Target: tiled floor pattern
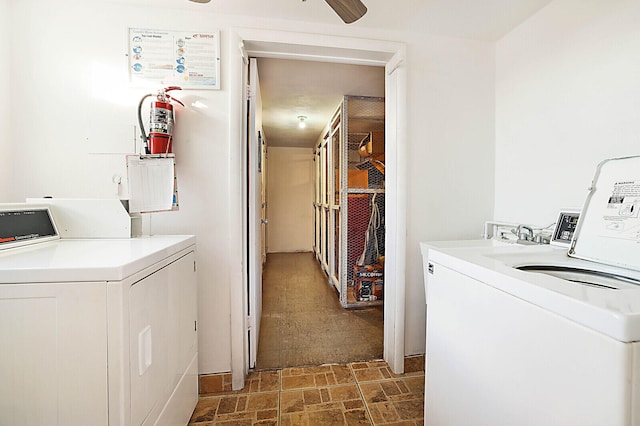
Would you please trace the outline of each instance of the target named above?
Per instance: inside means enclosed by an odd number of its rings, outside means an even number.
[[[394,375],[384,361],[362,362],[258,371],[250,373],[245,389],[235,392],[228,392],[220,394],[202,395],[191,419],[190,426],[229,425],[268,425],[279,426],[300,425],[304,426],[327,425],[387,425],[406,426],[423,424],[424,379],[424,356],[407,358],[405,362],[405,375]]]
[[[352,362],[358,360],[381,359],[383,351],[383,307],[379,306],[360,309],[344,309],[340,304],[337,293],[318,264],[312,252],[300,253],[269,253],[263,271],[263,306],[256,368],[261,369]]]

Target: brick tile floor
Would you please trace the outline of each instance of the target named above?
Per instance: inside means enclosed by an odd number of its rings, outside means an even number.
[[[251,372],[243,390],[201,395],[190,422],[189,426],[234,425],[312,426],[319,425],[393,425],[398,426],[423,425],[424,381],[424,356],[418,356],[405,359],[405,374],[399,375],[393,374],[385,361],[379,361],[287,368]]]

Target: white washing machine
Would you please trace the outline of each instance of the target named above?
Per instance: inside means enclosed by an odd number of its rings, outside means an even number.
[[[109,425],[186,424],[198,400],[197,363],[195,240],[194,236],[159,236],[128,238],[60,238],[55,221],[55,206],[23,204],[0,206],[0,425]],[[85,229],[92,218],[84,216],[76,228]],[[66,221],[65,227],[74,227],[73,222]]]
[[[426,385],[425,392],[425,425],[592,425],[640,425],[640,216],[640,156],[608,160],[599,165],[569,247],[498,244],[491,241],[423,244],[427,306]],[[571,226],[573,221],[567,220],[557,226]],[[554,235],[568,235],[561,228]]]

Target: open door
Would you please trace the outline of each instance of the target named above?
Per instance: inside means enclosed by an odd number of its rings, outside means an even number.
[[[248,314],[247,320],[248,356],[248,368],[255,368],[258,348],[262,305],[262,281],[263,245],[262,238],[266,220],[263,214],[263,153],[261,109],[261,103],[256,58],[251,58],[248,63],[249,68],[246,94],[247,94],[247,172],[248,196],[247,206],[248,214]]]

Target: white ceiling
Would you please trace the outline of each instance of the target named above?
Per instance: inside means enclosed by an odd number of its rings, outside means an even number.
[[[417,32],[483,40],[497,40],[530,16],[553,0],[394,0],[362,0],[369,10],[363,18],[349,25],[354,27]],[[327,4],[322,0],[212,0],[206,4],[200,4],[184,0],[110,0],[117,2],[169,8],[194,10],[217,14],[252,16],[258,18],[292,20],[311,23],[345,25]]]
[[[385,88],[385,73],[383,67],[278,59],[258,58],[258,69],[262,100],[263,128],[268,145],[284,147],[299,146],[312,147],[318,139],[334,111],[345,95],[383,97]],[[299,129],[297,116],[307,116],[305,129]]]
[[[263,127],[269,146],[313,146],[338,103],[343,95],[384,96],[384,72],[383,68],[349,65],[260,58],[258,67],[263,105]],[[496,41],[553,0],[394,0],[362,0],[369,10],[364,17],[348,26],[363,28],[380,28],[393,31],[407,31],[489,41]],[[345,25],[324,0],[212,0],[206,4],[199,4],[184,0],[111,0],[131,4],[204,11],[216,14],[251,16],[258,18],[290,20],[331,25]],[[302,132],[296,128],[296,118],[300,114],[308,117],[306,132]]]

